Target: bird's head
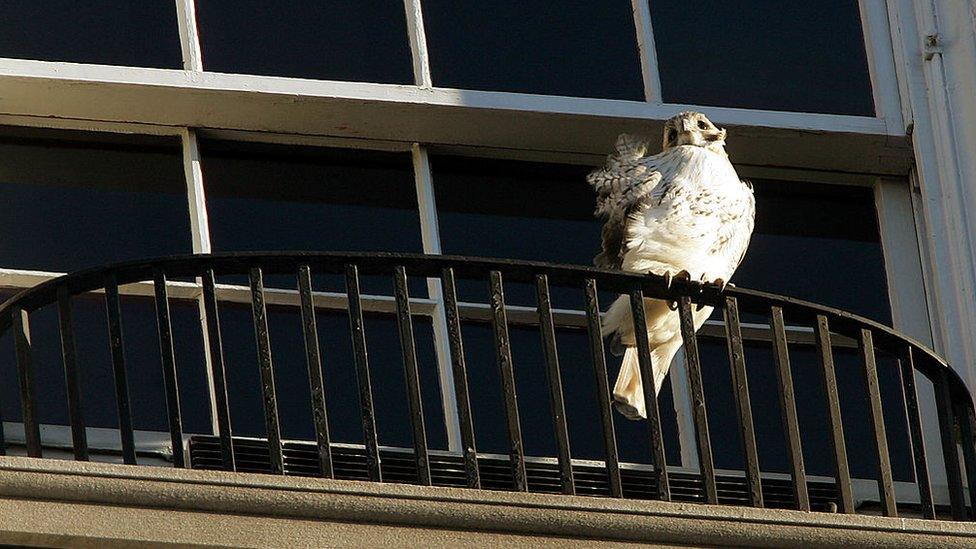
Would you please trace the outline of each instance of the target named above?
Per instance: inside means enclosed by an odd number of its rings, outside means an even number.
[[[724,154],[725,139],[727,134],[726,130],[718,128],[702,113],[691,111],[686,111],[678,114],[666,121],[664,128],[663,143],[663,149],[666,150],[676,146],[689,145],[703,147],[719,153]]]

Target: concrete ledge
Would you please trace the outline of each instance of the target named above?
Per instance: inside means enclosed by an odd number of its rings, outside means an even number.
[[[875,517],[601,498],[557,496],[217,472],[10,457],[0,458],[0,543],[111,546],[145,543],[214,546],[278,546],[375,545],[409,546],[576,545],[584,540],[595,546],[621,542],[690,546],[715,546],[854,545],[868,547],[944,547],[976,545],[976,526],[968,523]]]

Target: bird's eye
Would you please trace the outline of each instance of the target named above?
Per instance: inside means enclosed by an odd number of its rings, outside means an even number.
[[[704,130],[708,128],[708,127],[705,121],[703,120],[699,120],[698,123],[698,128]]]
[[[669,128],[667,131],[667,139],[669,143],[674,141],[675,140],[677,136],[677,132],[675,128]]]

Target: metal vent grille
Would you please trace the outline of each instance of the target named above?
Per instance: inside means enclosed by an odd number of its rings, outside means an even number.
[[[380,448],[383,482],[416,484],[418,478],[412,448]],[[285,475],[320,477],[317,447],[311,442],[284,442],[283,447]],[[238,472],[270,473],[271,466],[267,440],[234,438],[234,453]],[[332,445],[332,455],[335,479],[369,481],[364,449],[342,445]],[[536,461],[529,458],[526,463],[528,490],[534,493],[562,494],[558,466],[554,459]],[[657,492],[655,475],[641,466],[621,463],[621,476],[624,497],[632,499],[654,499]],[[431,453],[430,458],[432,485],[446,487],[466,487],[466,481],[463,462],[460,456]],[[478,456],[482,488],[492,490],[515,491],[508,460],[498,456]],[[610,497],[610,490],[605,467],[574,464],[573,471],[577,495]],[[192,469],[221,470],[219,438],[207,436],[193,436],[190,440],[190,458]],[[669,471],[673,501],[705,503],[704,486],[700,475]],[[770,508],[795,508],[792,483],[789,479],[764,478],[761,483],[765,505]],[[750,506],[745,478],[718,474],[716,479],[720,504]],[[825,510],[839,499],[836,488],[831,482],[807,482],[813,510]]]

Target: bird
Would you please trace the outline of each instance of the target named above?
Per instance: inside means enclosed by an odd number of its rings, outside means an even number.
[[[649,155],[647,141],[628,134],[620,135],[604,166],[591,171],[586,180],[596,193],[596,216],[603,219],[602,250],[593,261],[598,267],[717,284],[723,289],[745,256],[755,223],[755,201],[751,183],[740,179],[725,150],[727,131],[716,127],[703,113],[686,111],[667,120],[664,126],[662,153]],[[611,353],[624,357],[613,389],[614,407],[628,419],[639,420],[647,417],[629,296],[620,295],[604,315],[602,336],[611,338]],[[682,343],[679,315],[667,300],[644,298],[644,305],[655,390],[659,393],[672,361]],[[697,332],[711,314],[713,307],[705,306],[692,311],[694,327]]]

